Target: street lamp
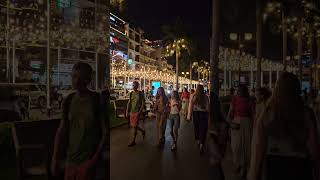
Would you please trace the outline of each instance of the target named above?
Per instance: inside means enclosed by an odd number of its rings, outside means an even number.
[[[184,75],[185,79],[188,74],[189,76],[189,72],[182,72],[182,75]]]
[[[240,34],[236,33],[230,33],[229,37],[231,41],[236,41],[238,42],[239,54],[239,59],[238,64],[239,62],[238,77],[239,82],[240,84],[241,70],[241,61],[240,63],[242,54],[241,50],[244,48],[244,41],[249,41],[253,39],[253,37],[252,33],[245,33],[242,35],[243,37],[242,39]]]
[[[188,78],[185,76],[189,75],[189,72],[182,72],[182,76],[183,74],[184,78]]]
[[[181,55],[181,51],[184,49],[189,51],[188,46],[188,44],[186,40],[184,39],[177,39],[179,40],[174,40],[172,43],[167,45],[166,48],[166,57],[173,56],[175,53],[176,57],[176,89],[178,92],[179,88],[179,59]]]

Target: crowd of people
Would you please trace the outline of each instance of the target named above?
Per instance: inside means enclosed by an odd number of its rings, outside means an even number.
[[[190,94],[186,88],[180,95],[177,91],[173,91],[168,98],[163,87],[157,89],[153,111],[156,116],[157,128],[157,144],[159,148],[163,148],[166,140],[165,135],[167,120],[170,127],[172,139],[171,151],[177,150],[180,122],[182,118],[189,122],[193,122],[195,139],[198,145],[200,156],[206,151],[209,155],[211,178],[217,180],[224,179],[224,173],[221,165],[229,142],[231,149],[235,173],[241,178],[251,180],[260,180],[297,179],[314,180],[319,177],[320,146],[319,135],[320,100],[313,91],[302,93],[300,82],[293,73],[283,72],[279,78],[272,92],[265,88],[257,89],[251,96],[248,89],[245,85],[241,85],[236,89],[230,89],[231,94],[227,98],[230,102],[229,110],[227,114],[223,112],[219,96],[212,92],[206,93],[203,85],[198,85],[195,91],[191,90]],[[106,97],[111,95],[94,93],[87,88],[91,80],[92,69],[88,64],[79,63],[74,66],[72,80],[76,92],[69,95],[63,105],[63,115],[61,123],[56,135],[51,169],[53,175],[58,175],[64,166],[65,179],[91,179],[95,174],[95,168],[98,160],[101,155],[107,134],[106,117]],[[140,132],[144,140],[147,131],[143,128],[143,113],[145,109],[145,94],[138,90],[139,82],[133,82],[133,90],[130,94],[125,116],[130,117],[130,124],[133,131],[132,138],[127,146],[131,147],[135,146],[138,132]]]
[[[207,150],[210,156],[211,170],[210,174],[217,179],[224,179],[223,171],[221,165],[226,150],[229,142],[231,148],[234,168],[235,172],[240,178],[254,180],[267,179],[312,179],[319,176],[320,145],[319,136],[320,99],[315,95],[315,91],[312,90],[308,93],[301,90],[301,86],[297,77],[293,73],[283,72],[271,93],[269,89],[263,87],[249,92],[248,87],[240,84],[236,90],[232,88],[228,97],[230,102],[228,114],[224,115],[220,102],[220,98],[214,93],[206,94],[203,85],[198,85],[195,91],[193,89],[190,94],[187,89],[184,89],[180,96],[177,91],[173,91],[169,98],[162,87],[159,88],[156,95],[156,101],[153,110],[156,115],[157,129],[157,144],[159,148],[163,147],[165,140],[165,132],[168,119],[171,131],[172,143],[171,150],[176,150],[181,119],[193,122],[195,139],[199,147],[199,151],[201,155]],[[138,106],[141,111],[145,105],[138,100],[133,100],[139,97],[130,98],[129,104],[133,103],[137,104],[128,106],[128,117],[133,111],[129,108]],[[131,123],[139,122],[134,116],[129,118]],[[146,130],[142,130],[144,138]],[[129,143],[130,147],[136,143]],[[135,86],[139,87],[136,81]],[[209,119],[213,119],[212,123]]]
[[[293,73],[283,72],[278,80],[275,87],[272,92],[265,88],[258,89],[255,93],[255,97],[250,97],[247,87],[243,85],[239,86],[236,93],[232,98],[229,112],[226,119],[230,126],[231,146],[233,161],[235,172],[238,176],[244,179],[254,180],[265,179],[269,180],[286,179],[315,179],[319,178],[320,143],[319,138],[319,118],[316,114],[319,110],[318,102],[316,97],[302,92],[300,83],[297,77]],[[226,136],[223,132],[221,136]],[[220,157],[220,164],[222,159]]]

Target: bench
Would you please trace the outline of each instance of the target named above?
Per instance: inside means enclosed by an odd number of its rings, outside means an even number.
[[[54,120],[28,121],[14,122],[12,126],[12,134],[14,142],[16,153],[16,159],[17,163],[18,175],[19,179],[24,179],[28,177],[41,176],[45,176],[49,179],[53,179],[50,174],[50,169],[51,159],[53,151],[54,140],[57,128],[59,127],[60,119],[56,119]]]

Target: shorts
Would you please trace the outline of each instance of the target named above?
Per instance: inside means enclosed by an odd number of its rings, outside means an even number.
[[[180,115],[178,114],[170,114],[169,117],[169,119],[171,127],[178,128],[180,127]]]
[[[78,165],[67,165],[65,168],[65,175],[64,180],[90,180],[95,179],[96,174],[97,162],[96,158],[92,158]]]
[[[130,115],[130,123],[131,127],[135,127],[134,128],[138,126],[138,124],[140,116],[139,112],[132,112]]]

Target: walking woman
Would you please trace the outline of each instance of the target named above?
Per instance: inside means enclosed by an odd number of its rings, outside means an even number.
[[[258,120],[256,126],[256,139],[252,142],[255,150],[251,157],[250,169],[248,175],[248,180],[261,180],[259,179],[274,180],[290,179],[297,180],[310,180],[314,178],[312,174],[312,165],[319,165],[319,155],[320,151],[319,144],[319,140],[316,133],[316,125],[314,113],[309,107],[305,106],[301,95],[301,87],[298,79],[293,73],[284,72],[280,77],[277,83],[270,101],[262,114]]]
[[[184,88],[184,89],[181,95],[182,107],[182,113],[184,118],[186,119],[188,111],[188,107],[189,103],[190,94],[187,89],[188,88]]]
[[[158,145],[159,149],[161,146],[162,148],[165,143],[165,136],[166,124],[169,111],[169,103],[168,99],[166,95],[163,87],[159,87],[156,96],[156,102],[154,108],[154,112],[156,113],[157,129],[157,135]]]
[[[228,119],[231,120],[231,147],[233,155],[233,162],[237,172],[242,178],[246,176],[247,171],[249,167],[250,158],[251,142],[253,125],[254,113],[254,105],[249,96],[248,88],[244,85],[240,85],[237,92],[237,96],[233,97],[228,115]]]
[[[198,143],[201,155],[204,151],[204,147],[205,145],[208,128],[209,105],[209,100],[204,91],[204,89],[203,85],[198,85],[195,94],[192,99],[191,104],[192,116],[194,124],[194,126],[195,138]]]
[[[179,111],[180,113],[181,105],[179,95],[177,91],[173,91],[172,95],[170,99],[170,113],[169,118],[171,130],[171,135],[173,139],[173,143],[171,149],[172,150],[176,150],[177,146],[178,135],[178,131],[180,124],[180,116]]]

